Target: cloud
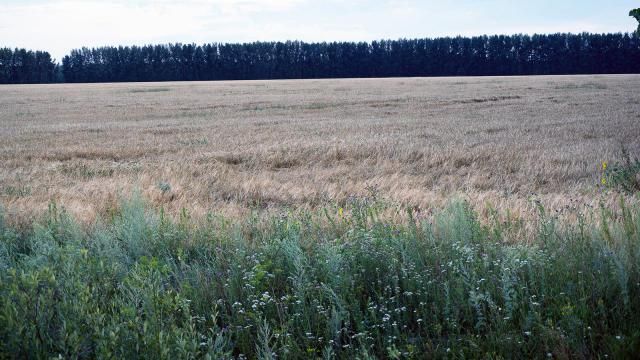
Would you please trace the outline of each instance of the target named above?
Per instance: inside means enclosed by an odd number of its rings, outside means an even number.
[[[87,0],[0,0],[0,46],[21,47],[46,50],[59,60],[73,48],[109,45],[137,45],[173,42],[194,43],[221,42],[243,42],[260,40],[355,41],[378,39],[490,34],[499,33],[602,32],[636,29],[635,21],[627,16],[627,2],[614,0],[605,7],[592,0],[585,0],[580,14],[552,11],[533,3],[492,0],[482,1],[460,0],[455,3],[431,0],[160,0],[113,0],[109,1]],[[560,6],[551,0],[541,0],[549,7]]]
[[[249,29],[253,29],[256,34],[261,34],[260,29],[255,20],[257,14],[286,12],[307,0],[218,0],[214,1],[190,0],[180,2],[164,0],[156,1],[115,1],[109,2],[91,1],[63,0],[52,1],[10,2],[0,6],[0,38],[5,46],[16,46],[50,50],[54,56],[59,59],[71,49],[83,46],[91,46],[129,44],[139,44],[174,41],[189,42],[224,41],[220,34],[228,35],[228,41],[247,40],[250,36]]]
[[[262,12],[266,11],[269,12],[280,12],[289,10],[300,4],[304,3],[304,0],[217,0],[214,4],[226,14],[244,14]]]
[[[185,33],[199,30],[198,21],[193,21],[196,14],[191,9],[162,6],[147,7],[143,6],[128,6],[120,2],[110,3],[70,1],[59,1],[51,3],[31,3],[23,5],[7,6],[0,8],[0,23],[6,24],[9,29],[3,31],[2,38],[11,38],[19,46],[39,48],[45,43],[47,49],[58,51],[72,47],[105,43],[112,43],[115,39],[124,43],[150,40],[177,33]],[[12,33],[4,35],[4,31]]]

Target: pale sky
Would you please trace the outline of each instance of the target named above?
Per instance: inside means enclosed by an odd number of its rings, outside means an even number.
[[[368,41],[382,39],[415,38],[463,35],[572,32],[632,32],[637,26],[636,21],[627,15],[630,9],[640,6],[638,0],[457,0],[453,1],[415,0],[176,0],[119,0],[107,1],[85,0],[0,0],[0,47],[20,47],[49,51],[58,61],[73,48],[109,45],[138,45],[177,42],[187,43],[277,41],[293,40],[314,41]]]

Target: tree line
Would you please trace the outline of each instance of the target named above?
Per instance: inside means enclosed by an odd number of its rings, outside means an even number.
[[[239,44],[215,43],[202,45],[178,44],[84,48],[74,50],[62,59],[61,67],[55,64],[46,52],[26,52],[28,60],[40,56],[43,66],[32,66],[33,60],[24,61],[25,50],[14,50],[10,62],[0,58],[0,72],[9,76],[0,75],[0,82],[100,82],[283,79],[320,78],[432,76],[467,76],[640,73],[640,36],[623,33],[601,34],[558,34],[544,35],[500,35],[490,36],[387,40],[368,42],[351,42],[309,43],[296,41],[280,42],[259,42]]]
[[[48,52],[40,51],[34,51],[23,49],[0,48],[0,84],[46,83],[56,82],[61,81],[60,75],[61,71]]]

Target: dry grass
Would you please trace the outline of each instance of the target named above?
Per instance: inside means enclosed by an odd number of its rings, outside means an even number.
[[[201,214],[212,210],[241,215],[251,208],[310,208],[343,201],[376,190],[380,196],[397,203],[424,208],[439,206],[454,193],[467,198],[475,205],[491,204],[517,212],[527,208],[532,193],[553,208],[595,203],[603,198],[598,189],[599,163],[614,160],[622,144],[633,154],[640,155],[640,76],[571,76],[561,77],[470,78],[209,82],[192,83],[0,86],[0,201],[10,212],[27,217],[44,209],[53,198],[81,218],[89,220],[113,206],[119,194],[138,187],[152,202],[175,213],[184,207]]]

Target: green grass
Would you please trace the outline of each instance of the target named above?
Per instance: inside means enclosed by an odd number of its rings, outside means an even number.
[[[172,90],[169,88],[158,87],[156,88],[140,88],[132,89],[128,92],[133,93],[149,93],[164,92],[168,92]]]
[[[610,165],[605,162],[602,165],[603,174],[601,182],[605,187],[633,194],[640,191],[640,160],[637,158],[632,159],[631,156],[625,147],[622,147],[620,153],[620,161],[617,161]]]
[[[31,195],[32,192],[30,187],[26,186],[5,186],[4,189],[4,194],[8,196],[23,197]]]
[[[0,221],[0,358],[211,358],[443,358],[580,358],[589,357],[632,358],[640,349],[640,211],[622,206],[622,210],[601,209],[601,214],[586,214],[575,224],[560,223],[542,210],[535,230],[526,243],[507,241],[520,229],[511,222],[482,225],[464,202],[455,202],[428,221],[394,224],[378,219],[382,204],[354,200],[342,211],[329,209],[322,214],[287,214],[266,220],[252,216],[243,221],[231,221],[216,215],[193,220],[185,210],[179,219],[170,219],[161,212],[147,208],[137,195],[104,219],[86,229],[75,223],[64,211],[52,204],[46,216],[29,229],[17,230]]]

